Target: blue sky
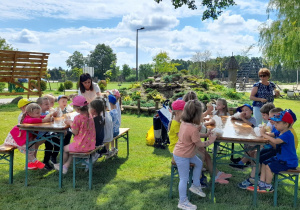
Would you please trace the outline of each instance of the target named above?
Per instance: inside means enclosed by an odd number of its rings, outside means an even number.
[[[249,52],[249,56],[260,56],[260,52],[257,46],[258,36],[258,27],[267,20],[266,9],[268,1],[264,0],[236,0],[237,5],[226,10],[218,20],[211,20],[201,21],[201,16],[203,9],[200,5],[201,1],[197,0],[198,9],[193,11],[185,7],[174,9],[170,0],[164,0],[159,4],[151,0],[129,0],[125,1],[115,0],[88,0],[84,1],[74,0],[59,1],[55,0],[13,0],[2,0],[0,7],[0,36],[17,49],[23,51],[46,52],[50,53],[48,68],[59,67],[67,68],[65,61],[76,50],[80,52],[85,56],[99,44],[103,43],[110,46],[117,55],[117,65],[121,66],[125,64],[135,67],[136,28],[145,27],[145,30],[139,31],[139,64],[151,63],[153,56],[162,51],[166,51],[172,59],[190,59],[198,52],[209,50],[213,57],[224,56],[242,54],[244,49],[253,44],[256,46]]]

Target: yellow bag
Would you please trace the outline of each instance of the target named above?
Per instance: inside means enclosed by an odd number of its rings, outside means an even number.
[[[150,146],[153,146],[155,142],[154,131],[153,124],[150,129],[148,131],[146,135],[146,144]]]

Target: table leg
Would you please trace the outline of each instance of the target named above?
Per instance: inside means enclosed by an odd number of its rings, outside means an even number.
[[[129,133],[127,131],[126,135],[127,137],[126,141],[127,139],[127,156],[129,156]]]
[[[64,149],[63,151],[64,143],[64,133],[62,132],[58,133],[60,134],[60,156],[59,160],[60,158],[59,171],[59,188],[62,188],[62,178],[63,162],[63,153]]]
[[[25,186],[28,186],[28,182],[27,184],[28,178],[28,157],[29,141],[29,131],[26,131],[26,150],[25,165]]]
[[[253,205],[256,206],[257,204],[257,191],[258,179],[259,169],[259,165],[260,149],[260,145],[256,145],[257,152],[256,155],[256,164],[255,168],[256,166],[255,177],[254,191],[253,200]]]
[[[233,160],[234,156],[234,151],[233,153],[234,149],[234,143],[232,143],[232,147],[231,150],[232,148],[231,153],[231,160]]]
[[[10,163],[9,170],[9,184],[12,184],[13,182],[13,168],[14,154],[14,150],[12,150],[11,152],[10,150],[9,157],[10,155],[10,160],[9,165]]]
[[[217,148],[219,144],[218,142],[214,142],[213,158],[213,167],[212,180],[211,178],[212,182],[211,196],[211,200],[214,204],[214,193],[215,187],[215,183],[214,179],[215,181],[216,171],[216,167],[217,163],[216,160]]]

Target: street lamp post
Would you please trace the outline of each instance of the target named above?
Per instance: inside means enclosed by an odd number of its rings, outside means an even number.
[[[136,81],[138,81],[138,31],[141,30],[145,29],[146,28],[142,27],[138,29],[135,30],[137,30],[136,35]]]

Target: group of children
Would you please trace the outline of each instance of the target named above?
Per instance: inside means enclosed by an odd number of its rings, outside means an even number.
[[[190,203],[187,197],[187,185],[189,178],[189,173],[190,163],[194,163],[193,176],[193,182],[189,190],[194,193],[202,197],[206,196],[202,189],[205,185],[203,177],[203,162],[212,175],[212,163],[211,158],[205,148],[216,141],[216,135],[213,131],[202,132],[206,131],[205,126],[214,124],[215,122],[211,117],[207,117],[208,115],[229,116],[226,99],[218,99],[215,106],[207,106],[207,109],[204,113],[204,106],[197,98],[196,93],[191,91],[182,98],[178,99],[172,103],[172,120],[169,125],[169,136],[170,142],[169,149],[173,156],[173,161],[175,161],[178,169],[180,179],[179,184],[179,199],[178,208],[183,209],[197,209],[197,206]],[[261,109],[262,117],[269,122],[266,125],[260,126],[260,135],[269,140],[270,143],[261,148],[260,157],[260,179],[257,190],[262,193],[274,191],[271,183],[273,177],[272,173],[277,173],[298,167],[298,159],[296,153],[296,149],[298,144],[298,140],[292,126],[296,119],[296,115],[290,110],[283,110],[279,108],[275,108],[273,104],[267,103]],[[253,108],[249,104],[245,104],[237,109],[239,113],[231,117],[240,120],[254,128],[258,126],[254,117],[252,117]],[[253,167],[249,178],[238,185],[240,188],[254,191],[255,164],[252,162]],[[217,170],[215,182],[222,184],[229,184],[228,180],[232,175]],[[244,157],[237,160],[234,164],[230,164],[231,166],[242,170],[250,159]],[[256,152],[253,144],[244,145],[250,157],[256,157]],[[201,141],[201,138],[208,138],[208,141]]]
[[[28,150],[28,164],[26,167],[31,170],[42,169],[52,170],[54,168],[59,171],[59,164],[63,164],[63,173],[66,174],[72,160],[71,152],[87,152],[93,150],[97,146],[105,144],[104,149],[100,151],[92,158],[95,162],[100,156],[105,155],[109,158],[117,154],[118,150],[114,146],[113,138],[119,134],[119,129],[121,122],[121,111],[119,102],[120,94],[118,90],[108,91],[108,98],[98,97],[89,104],[85,98],[81,95],[74,97],[72,104],[73,108],[68,105],[68,96],[62,95],[57,98],[59,106],[55,109],[53,108],[56,99],[53,95],[48,95],[38,98],[36,102],[26,99],[19,100],[18,107],[22,111],[18,118],[18,124],[28,123],[33,124],[43,123],[52,121],[57,117],[62,117],[62,115],[74,111],[78,113],[73,120],[65,116],[64,124],[71,126],[64,134],[64,147],[63,162],[57,164],[57,158],[59,151],[59,140],[53,132],[37,132],[34,134],[29,134],[29,141],[43,137],[51,138],[52,142],[46,141],[39,141],[33,144]],[[18,126],[14,126],[5,139],[4,144],[16,146],[24,155],[26,151],[26,130],[20,130]],[[38,148],[43,143],[45,143],[45,151],[43,163],[36,158]],[[110,105],[110,111],[106,106],[106,99]],[[72,143],[70,143],[73,134],[74,136]],[[108,148],[111,143],[111,149]]]

